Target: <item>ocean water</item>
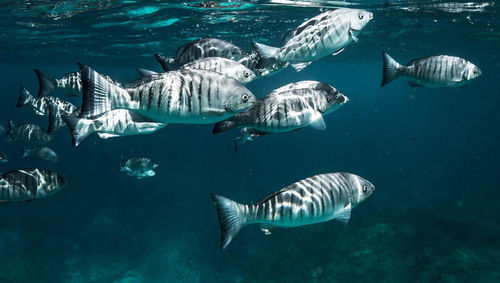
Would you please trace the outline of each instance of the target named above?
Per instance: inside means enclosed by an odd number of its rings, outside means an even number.
[[[135,67],[161,71],[152,54],[174,55],[176,48],[197,38],[214,37],[227,40],[250,52],[252,41],[278,46],[285,32],[321,12],[340,7],[361,8],[374,12],[374,18],[345,52],[316,61],[300,73],[289,68],[273,76],[258,79],[247,86],[258,98],[287,83],[308,79],[326,82],[345,93],[351,101],[326,117],[326,132],[307,128],[300,131],[264,136],[233,151],[233,140],[238,131],[212,135],[212,125],[169,125],[155,134],[102,140],[94,135],[73,148],[68,128],[58,130],[49,146],[60,155],[58,164],[19,158],[22,144],[0,140],[0,150],[6,153],[10,161],[0,165],[0,172],[24,168],[39,168],[57,171],[67,179],[70,186],[44,200],[2,204],[0,210],[0,282],[387,282],[500,282],[500,185],[499,162],[500,93],[498,89],[500,28],[499,9],[495,2],[396,1],[244,1],[240,2],[194,1],[5,1],[0,8],[0,80],[2,91],[0,102],[0,123],[4,125],[9,120],[47,125],[47,118],[33,115],[32,109],[15,107],[21,84],[36,95],[38,84],[33,67],[57,77],[76,70],[79,61],[124,83],[137,78]],[[351,172],[370,180],[377,188],[372,196],[353,210],[350,223],[345,226],[335,221],[289,229],[279,229],[266,237],[255,224],[243,229],[224,252],[220,250],[220,231],[211,191],[243,203],[251,203],[300,179],[326,172]],[[430,55],[445,54],[464,57],[482,68],[482,76],[459,88],[411,88],[403,77],[382,88],[382,49],[401,63]],[[160,165],[153,178],[136,179],[117,172],[121,157],[147,156]],[[66,98],[79,106],[82,98]]]

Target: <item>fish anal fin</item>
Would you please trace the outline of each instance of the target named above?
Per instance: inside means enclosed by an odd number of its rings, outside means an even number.
[[[345,50],[345,47],[342,48],[332,53],[332,56],[338,55],[340,53]]]
[[[312,113],[310,119],[310,123],[309,123],[312,128],[318,130],[322,130],[322,131],[326,129],[326,125],[322,115],[320,112],[316,111]]]
[[[352,207],[350,202],[348,202],[343,209],[336,214],[335,219],[342,223],[342,224],[347,225],[350,219]]]
[[[260,229],[266,236],[271,235],[274,230],[276,230],[277,227],[267,224],[261,224],[260,227]]]
[[[352,39],[354,42],[358,42],[359,40],[354,34],[352,28],[350,31],[349,29],[349,34]]]

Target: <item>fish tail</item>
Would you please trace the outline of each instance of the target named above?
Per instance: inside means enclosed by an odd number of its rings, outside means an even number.
[[[278,52],[281,49],[274,47],[273,47],[258,43],[252,43],[252,47],[257,51],[260,57],[259,63],[256,66],[257,70],[258,69],[264,68],[273,64],[277,62]]]
[[[228,120],[221,121],[216,123],[214,126],[212,133],[215,134],[229,130],[235,128],[237,125],[235,121],[231,119],[226,119]]]
[[[221,250],[225,249],[236,235],[247,223],[247,219],[244,213],[244,205],[238,203],[229,199],[212,193],[211,196],[216,208],[218,216],[221,232]]]
[[[88,119],[71,116],[62,116],[62,118],[68,127],[72,135],[72,142],[73,146],[77,146],[86,138],[95,131],[95,128],[92,120]]]
[[[20,94],[17,103],[16,107],[19,108],[28,105],[32,105],[34,98],[29,92],[27,89],[22,86],[20,86]]]
[[[170,58],[166,56],[164,56],[160,54],[155,54],[155,57],[157,61],[158,61],[165,72],[171,71],[177,69],[177,66],[175,62],[175,59]]]
[[[386,85],[387,84],[398,77],[399,77],[402,66],[384,51],[383,52],[383,79],[381,85],[382,86]]]
[[[47,95],[51,93],[57,88],[58,84],[56,79],[48,75],[37,69],[34,69],[39,81],[39,86],[38,97],[41,97]]]
[[[117,103],[130,100],[130,96],[126,90],[94,70],[88,66],[79,63],[80,71],[81,73],[83,98],[81,110],[79,117],[87,118],[99,115],[116,108],[117,107]]]
[[[21,152],[20,158],[24,158],[30,155],[31,149],[27,148],[28,147],[23,146]]]

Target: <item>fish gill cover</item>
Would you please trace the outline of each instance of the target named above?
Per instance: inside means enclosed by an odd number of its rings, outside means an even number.
[[[0,71],[3,96],[0,101],[0,211],[0,282],[340,282],[500,282],[500,219],[495,205],[500,199],[498,132],[500,93],[495,86],[500,63],[498,56],[500,22],[497,3],[490,1],[206,1],[4,1],[0,8]],[[365,9],[351,20],[369,22],[349,29],[337,29],[330,41],[315,41],[317,35],[326,36],[322,25],[340,27],[348,17],[335,18],[335,9]],[[238,74],[216,68],[227,58],[239,64]],[[256,73],[248,79],[240,79],[248,69]]]

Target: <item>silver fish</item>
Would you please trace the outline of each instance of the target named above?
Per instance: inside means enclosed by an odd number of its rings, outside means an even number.
[[[345,47],[353,41],[358,41],[357,36],[366,25],[373,17],[373,13],[363,10],[343,8],[325,12],[308,20],[295,29],[288,32],[282,42],[282,48],[271,47],[263,44],[255,43],[252,46],[258,51],[261,58],[257,68],[265,67],[275,63],[291,62],[292,65],[298,72],[306,67],[313,61],[331,54],[336,55],[343,51]]]
[[[73,72],[63,75],[60,79],[56,79],[48,75],[37,69],[33,71],[35,71],[39,81],[39,88],[38,97],[46,96],[51,93],[57,89],[61,89],[64,90],[67,96],[81,96],[82,92],[82,87],[81,76],[80,72]],[[120,83],[108,76],[102,75],[108,80],[115,84],[119,84]]]
[[[349,173],[331,173],[316,175],[294,183],[266,197],[255,205],[244,205],[218,195],[211,194],[216,207],[221,230],[221,248],[225,249],[240,230],[248,224],[261,224],[261,230],[266,234],[270,234],[270,230],[274,227],[289,228],[319,223],[336,219],[345,224],[349,221],[352,209],[371,195],[375,189],[374,185],[362,177]]]
[[[79,117],[87,118],[96,116],[114,109],[127,109],[138,113],[154,121],[164,123],[207,124],[227,119],[235,114],[245,110],[254,104],[256,100],[254,95],[237,81],[215,72],[203,70],[189,69],[169,72],[145,78],[137,82],[135,87],[123,88],[110,82],[88,66],[80,65],[84,85],[88,85],[84,89],[82,108]]]
[[[25,142],[37,144],[42,144],[50,142],[52,140],[52,136],[41,128],[40,126],[33,124],[20,124],[16,126],[11,120],[9,123],[5,133],[10,141],[14,141],[19,140]]]
[[[124,164],[120,164],[120,172],[125,172],[129,176],[140,178],[149,177],[155,176],[153,169],[157,168],[159,165],[155,163],[150,159],[146,157],[135,157],[127,160]]]
[[[462,58],[458,57],[443,55],[434,56],[410,61],[406,66],[402,66],[391,57],[387,53],[383,52],[383,59],[384,63],[383,70],[383,80],[381,84],[383,86],[400,76],[404,76],[408,77],[409,85],[413,87],[454,87],[463,85],[480,76],[482,72],[476,65]]]
[[[176,58],[174,59],[163,56],[159,54],[154,54],[157,60],[165,71],[169,71],[174,70],[185,64],[201,58],[212,57],[221,57],[233,60],[239,60],[244,56],[245,52],[237,46],[229,42],[214,38],[203,38],[191,42],[181,47],[176,50]]]
[[[241,64],[236,61],[220,57],[210,57],[206,58],[202,58],[186,64],[180,67],[180,69],[199,69],[213,71],[234,79],[238,81],[242,84],[245,84],[250,82],[256,78],[256,76],[253,71]]]
[[[8,159],[6,154],[0,151],[0,163],[4,163],[8,162]]]
[[[79,118],[71,116],[63,116],[63,119],[68,126],[72,134],[74,146],[78,146],[86,137],[95,132],[98,134],[101,139],[105,139],[114,137],[135,135],[144,134],[149,134],[153,133],[167,125],[164,123],[153,122],[146,118],[132,111],[121,109],[108,111],[94,119]]]
[[[60,175],[52,171],[37,169],[23,169],[8,172],[0,175],[0,202],[2,203],[14,201],[25,201],[45,198],[57,192],[67,186],[67,181]]]
[[[29,148],[23,147],[20,158],[24,158],[28,157],[32,158],[45,160],[53,162],[57,162],[58,160],[58,156],[55,151],[47,147]]]
[[[323,116],[330,113],[347,102],[348,98],[342,93],[336,89],[324,83],[313,81],[303,81],[286,85],[272,92],[267,96],[260,99],[251,108],[228,119],[215,124],[213,133],[217,133],[237,127],[248,127],[261,132],[258,135],[269,133],[287,132],[303,128],[309,126],[319,130],[324,130],[326,127]]]

